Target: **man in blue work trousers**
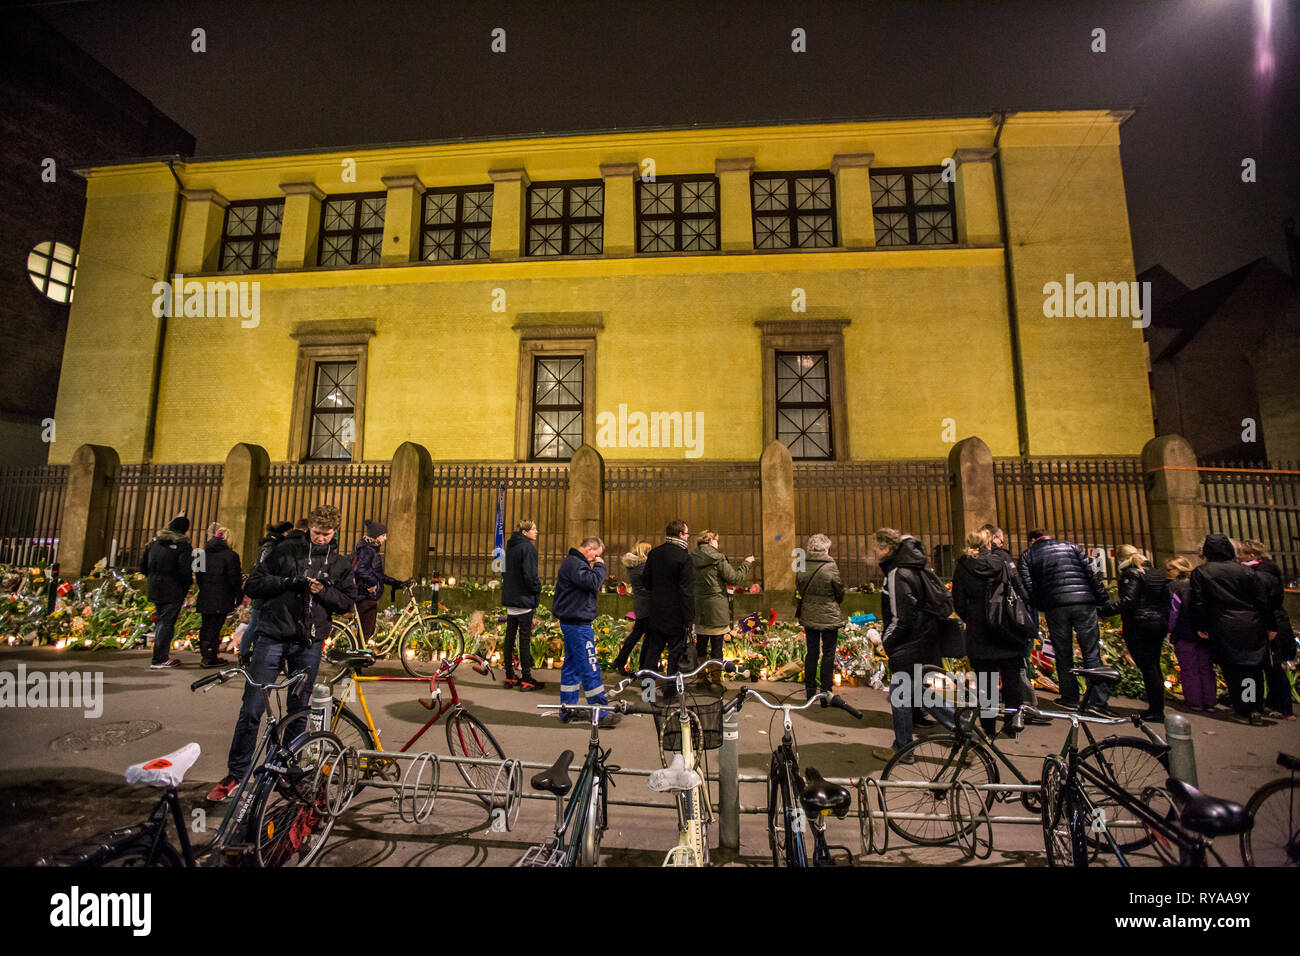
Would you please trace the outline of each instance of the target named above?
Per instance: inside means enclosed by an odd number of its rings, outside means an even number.
[[[573,705],[579,703],[579,690],[584,691],[588,704],[603,704],[607,702],[595,648],[592,622],[597,615],[597,597],[606,578],[607,570],[601,558],[605,546],[600,538],[592,536],[583,539],[577,548],[570,549],[559,570],[551,613],[560,621],[564,642],[564,655],[560,679],[561,703]],[[601,716],[600,727],[614,727],[619,721],[619,714],[609,713]],[[561,713],[561,720],[567,721],[568,715]]]

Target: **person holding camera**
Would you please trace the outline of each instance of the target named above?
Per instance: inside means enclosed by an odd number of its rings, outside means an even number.
[[[335,537],[342,518],[338,508],[326,504],[310,511],[307,532],[292,531],[262,559],[245,584],[245,594],[261,601],[259,632],[248,671],[256,683],[275,682],[282,669],[289,675],[301,670],[308,674],[285,704],[288,712],[307,707],[333,614],[347,612],[358,598],[350,560],[338,553]],[[226,800],[250,767],[265,701],[261,691],[246,685],[228,757],[228,774],[207,794],[210,801]]]

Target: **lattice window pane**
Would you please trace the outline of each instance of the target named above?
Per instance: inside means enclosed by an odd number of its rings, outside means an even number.
[[[447,260],[455,259],[455,242],[456,234],[454,229],[434,229],[425,231],[425,239],[426,247],[424,261]]]
[[[829,362],[827,353],[776,353],[776,435],[790,450],[792,457],[802,459],[833,458],[829,377]]]
[[[796,179],[794,183],[796,208],[800,210],[828,209],[831,205],[831,190],[830,179],[823,177]]]
[[[570,199],[570,215],[576,218],[597,217],[603,215],[603,185],[591,185],[593,186],[573,187]]]
[[[465,193],[463,199],[463,220],[467,223],[491,223],[494,192],[490,189],[476,191]]]
[[[324,210],[324,216],[323,229],[331,231],[351,229],[355,216],[356,202],[351,200],[327,200]]]
[[[383,230],[386,201],[386,197],[373,197],[362,200],[362,206],[359,227],[364,230]]]
[[[948,244],[956,241],[955,232],[952,214],[946,211],[942,212],[923,211],[917,213],[917,243],[922,245],[929,244]]]
[[[873,207],[906,206],[906,196],[905,179],[900,173],[882,176],[872,175],[870,180]]]
[[[753,191],[753,203],[755,212],[763,212],[786,209],[788,205],[788,185],[785,179],[756,179],[752,181]]]
[[[583,388],[583,363],[581,358],[555,358],[553,359],[539,359],[536,366],[535,403],[539,405],[581,405]]]
[[[531,190],[529,195],[530,205],[530,216],[535,219],[558,219],[563,217],[563,207],[564,191],[563,187],[539,187]]]
[[[655,183],[643,183],[638,191],[640,204],[640,212],[644,215],[662,215],[671,216],[674,211],[674,184],[670,182],[657,182]]]
[[[258,216],[258,208],[254,206],[230,206],[227,227],[228,236],[249,236],[255,234]]]
[[[269,268],[275,265],[278,253],[279,235],[261,240],[259,244],[259,267],[264,268]]]
[[[641,252],[669,252],[674,251],[675,232],[674,223],[670,220],[641,221],[639,233],[639,248]]]
[[[222,271],[247,271],[253,268],[254,241],[250,240],[243,240],[239,241],[229,241],[224,244]]]
[[[466,229],[462,239],[462,259],[488,259],[490,254],[490,242],[491,232],[490,227],[472,227]]]
[[[717,209],[717,195],[716,182],[710,180],[697,182],[685,182],[681,184],[682,202],[682,212],[687,215],[701,215],[715,213]]]
[[[578,255],[593,254],[600,254],[602,247],[602,223],[573,223],[571,227],[570,242],[570,254]]]
[[[715,251],[719,248],[718,229],[716,220],[683,220],[682,225],[682,239],[684,251]]]
[[[886,212],[875,214],[874,219],[875,223],[876,245],[880,246],[909,245],[907,218],[905,213]]]
[[[563,230],[560,224],[534,226],[530,228],[528,255],[562,255],[562,242]]]
[[[834,245],[834,228],[833,219],[828,215],[819,216],[801,216],[796,219],[797,245],[802,248],[809,247],[828,247]]]
[[[308,458],[320,460],[351,459],[351,449],[342,441],[350,427],[347,423],[353,418],[350,413],[326,413],[313,415],[308,454]]]
[[[442,194],[428,194],[425,204],[425,214],[424,221],[426,225],[440,225],[453,224],[456,220],[457,193],[444,193]]]
[[[764,218],[756,219],[757,234],[756,239],[756,248],[762,249],[773,248],[789,248],[792,244],[790,236],[791,230],[791,222],[786,218]]]
[[[273,234],[278,235],[281,231],[285,204],[282,200],[264,205],[263,210],[261,231],[265,234]]]

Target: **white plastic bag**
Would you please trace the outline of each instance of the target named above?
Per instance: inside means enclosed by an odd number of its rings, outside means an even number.
[[[127,782],[132,784],[141,783],[153,786],[167,788],[179,786],[188,770],[193,766],[200,754],[200,747],[196,742],[192,742],[175,751],[155,759],[128,767],[125,774]]]

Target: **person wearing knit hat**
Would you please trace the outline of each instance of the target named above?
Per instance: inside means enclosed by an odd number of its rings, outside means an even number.
[[[353,572],[358,594],[356,610],[365,640],[369,641],[375,631],[378,600],[385,585],[395,588],[408,586],[412,581],[401,581],[388,576],[384,571],[384,561],[379,549],[386,540],[387,528],[383,523],[367,519],[363,524],[364,534],[355,547],[353,557]]]
[[[250,618],[241,637],[239,649],[239,661],[241,666],[248,667],[251,662],[254,643],[257,636],[263,599],[250,597]],[[294,521],[282,521],[267,527],[267,535],[263,537],[259,543],[258,557],[255,566],[264,561],[274,548],[283,541],[288,534],[294,530]]]
[[[170,521],[164,530],[158,532],[143,554],[139,570],[148,577],[147,596],[154,603],[156,612],[153,654],[150,669],[165,669],[179,667],[181,662],[170,655],[174,626],[193,580],[191,543],[186,535],[191,524],[183,512]]]

